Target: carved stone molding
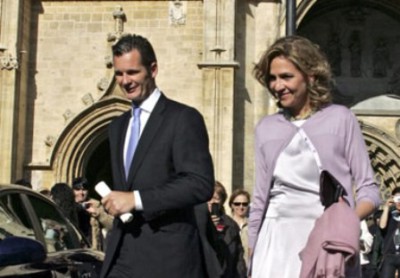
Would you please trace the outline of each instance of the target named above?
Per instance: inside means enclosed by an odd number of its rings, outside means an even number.
[[[66,121],[67,121],[73,117],[74,116],[73,112],[69,109],[68,109],[64,112],[63,116],[65,120]]]
[[[18,62],[17,58],[13,57],[11,54],[6,51],[8,49],[0,45],[0,64],[1,70],[5,69],[7,70],[11,70],[18,69]]]
[[[104,62],[107,68],[111,68],[113,65],[112,56],[110,55],[106,55],[104,58]]]
[[[366,142],[373,169],[377,176],[377,180],[380,181],[380,188],[382,199],[384,200],[391,195],[391,191],[396,187],[400,185],[400,141],[376,127],[367,124],[363,122],[359,122]]]
[[[109,79],[105,77],[102,78],[98,81],[97,86],[100,91],[103,91],[107,89],[109,84]]]
[[[123,35],[124,27],[124,23],[126,20],[126,15],[124,11],[123,10],[122,6],[117,6],[113,12],[113,17],[115,21],[115,29],[114,33],[109,33],[107,36],[107,41],[110,42],[115,42]]]
[[[53,146],[55,141],[55,137],[50,135],[48,135],[45,140],[45,142],[44,142],[47,147],[49,147]]]
[[[182,25],[186,24],[186,20],[187,6],[186,2],[182,2],[179,0],[174,0],[176,1],[171,1],[169,4],[169,21],[171,25]]]
[[[88,106],[93,104],[94,103],[94,99],[92,95],[90,93],[86,93],[88,94],[85,94],[82,98],[83,103]]]

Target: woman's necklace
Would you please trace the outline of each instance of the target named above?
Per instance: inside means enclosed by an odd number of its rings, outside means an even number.
[[[295,116],[294,116],[289,112],[291,111],[286,111],[285,116],[288,120],[292,122],[295,121],[302,120],[306,120],[312,116],[314,113],[315,115],[316,110],[312,109],[311,109],[306,112],[306,113]]]

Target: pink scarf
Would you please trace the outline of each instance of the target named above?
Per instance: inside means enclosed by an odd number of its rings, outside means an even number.
[[[357,260],[359,252],[360,221],[353,209],[348,206],[345,202],[338,202],[330,206],[316,221],[314,227],[309,236],[306,246],[299,254],[302,261],[302,265],[301,269],[300,278],[317,278],[350,277],[348,274],[345,276],[346,271],[345,266],[353,264]],[[359,277],[359,273],[350,276],[353,277]]]

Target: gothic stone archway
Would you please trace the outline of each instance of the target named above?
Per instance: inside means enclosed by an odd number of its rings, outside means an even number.
[[[376,174],[377,181],[379,182],[382,199],[384,200],[391,195],[391,191],[397,186],[400,186],[400,142],[376,127],[370,125],[362,122],[360,122],[363,134],[364,135],[373,168]]]
[[[51,160],[52,168],[55,172],[55,180],[71,183],[73,178],[84,174],[90,158],[95,152],[107,139],[107,128],[111,120],[127,110],[130,106],[128,100],[118,97],[113,96],[105,98],[86,110],[72,122],[68,126],[60,137],[58,143],[54,149]]]

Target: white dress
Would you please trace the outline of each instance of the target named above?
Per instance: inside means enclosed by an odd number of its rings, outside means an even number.
[[[300,129],[278,158],[274,172],[274,183],[270,193],[270,202],[254,251],[252,266],[252,278],[295,278],[300,276],[301,262],[299,255],[300,251],[304,248],[315,221],[323,212],[323,207],[320,202],[319,195],[319,181],[320,165],[318,155],[304,132]],[[304,120],[292,122],[299,126],[304,123]]]

